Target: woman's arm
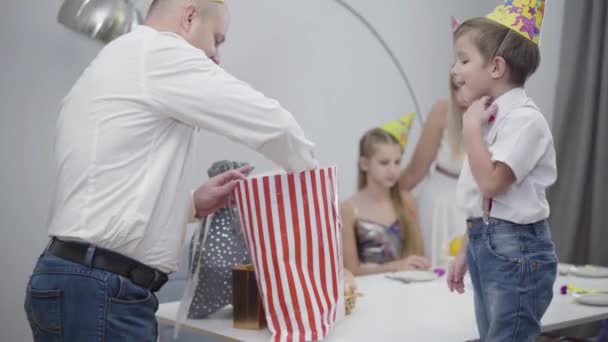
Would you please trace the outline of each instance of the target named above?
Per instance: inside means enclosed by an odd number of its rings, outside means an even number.
[[[401,189],[409,191],[415,187],[424,177],[427,174],[432,163],[436,158],[437,152],[439,148],[446,122],[448,108],[448,104],[447,100],[439,100],[433,106],[423,129],[422,134],[417,144],[412,159],[407,166],[401,173],[400,184]]]
[[[406,212],[410,218],[410,223],[412,226],[412,230],[415,234],[415,240],[414,250],[412,254],[421,256],[424,255],[424,247],[421,230],[419,224],[417,213],[417,207],[416,202],[414,198],[410,193],[406,191],[402,191],[402,196]]]

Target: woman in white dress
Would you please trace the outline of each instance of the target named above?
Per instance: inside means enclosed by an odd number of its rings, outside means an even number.
[[[465,215],[456,202],[455,193],[457,181],[465,156],[462,144],[462,114],[468,106],[468,102],[459,95],[452,82],[450,82],[451,99],[443,99],[436,102],[433,106],[416,147],[412,160],[402,172],[400,181],[402,189],[409,191],[420,185],[417,197],[419,212],[420,227],[422,232],[425,253],[434,266],[446,266],[450,259],[450,242],[460,237],[465,232],[466,220]],[[458,244],[452,244],[452,248],[457,248]]]

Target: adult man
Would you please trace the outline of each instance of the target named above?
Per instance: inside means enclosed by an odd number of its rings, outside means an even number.
[[[49,230],[52,240],[40,258],[28,284],[25,308],[36,341],[54,341],[61,337],[64,341],[156,341],[157,330],[154,316],[158,303],[154,294],[165,282],[169,273],[176,270],[188,219],[204,216],[223,206],[238,179],[242,179],[250,170],[245,168],[218,176],[192,193],[186,186],[199,128],[210,130],[247,145],[289,170],[296,171],[316,167],[313,148],[292,116],[275,101],[265,97],[220,68],[218,48],[224,40],[229,25],[229,12],[222,0],[155,0],[152,5],[145,24],[107,45],[81,76],[64,100],[58,120],[56,147],[57,181]]]

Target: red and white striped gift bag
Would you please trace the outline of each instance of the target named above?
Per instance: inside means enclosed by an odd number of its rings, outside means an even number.
[[[313,341],[320,340],[327,336],[336,320],[344,316],[343,268],[341,234],[341,222],[339,216],[337,178],[335,166],[292,174],[282,173],[251,178],[245,181],[240,181],[235,191],[235,197],[240,214],[243,231],[254,266],[259,287],[262,295],[266,317],[273,341]]]

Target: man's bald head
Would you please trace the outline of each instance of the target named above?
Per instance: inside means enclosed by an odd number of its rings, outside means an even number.
[[[227,32],[229,24],[229,14],[228,9],[224,1],[206,0],[154,0],[151,4],[145,24],[159,31],[169,32],[173,32],[181,36],[192,45],[204,51],[206,55],[217,63],[219,63],[219,56],[218,47],[224,42]]]
[[[225,7],[224,1],[220,0],[159,0],[153,0],[151,4],[148,13],[148,17],[152,14],[156,14],[157,11],[161,11],[164,12],[168,10],[174,10],[189,3],[195,3],[201,10],[207,14],[213,13],[217,13],[221,7]]]

